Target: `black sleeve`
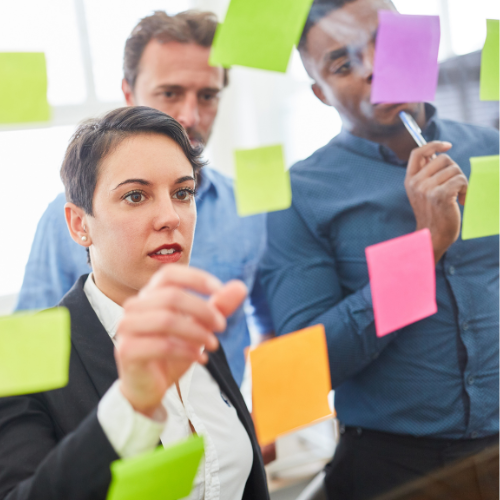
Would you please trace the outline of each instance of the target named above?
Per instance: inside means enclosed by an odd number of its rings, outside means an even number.
[[[53,420],[46,409],[42,394],[7,398],[0,398],[0,500],[64,500],[105,499],[111,478],[110,469],[111,462],[119,458],[104,433],[98,421],[96,410],[89,414],[74,431],[59,440]]]

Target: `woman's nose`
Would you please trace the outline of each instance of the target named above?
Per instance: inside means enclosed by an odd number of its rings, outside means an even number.
[[[154,220],[154,229],[158,231],[165,230],[173,230],[177,228],[180,224],[181,220],[179,215],[175,209],[171,199],[169,199],[159,203],[157,208],[158,212]]]

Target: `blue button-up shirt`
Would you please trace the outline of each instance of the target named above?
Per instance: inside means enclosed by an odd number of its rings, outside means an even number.
[[[293,201],[291,209],[267,215],[268,246],[262,264],[262,278],[277,333],[282,334],[319,323],[325,325],[337,414],[342,424],[395,433],[446,438],[472,438],[498,433],[499,237],[494,236],[455,242],[436,266],[438,313],[381,338],[376,337],[365,251],[365,247],[415,231],[416,221],[404,188],[406,165],[385,147],[343,131],[331,142],[291,168]],[[423,134],[427,140],[445,140],[454,144],[449,154],[468,177],[470,173],[470,157],[499,154],[498,131],[438,119],[432,106],[426,105],[428,122]]]
[[[235,278],[244,281],[250,291],[249,300],[229,318],[227,330],[219,336],[236,382],[241,385],[245,365],[244,348],[250,344],[249,323],[258,333],[266,333],[273,330],[266,301],[259,281],[255,279],[258,263],[265,246],[265,214],[242,218],[237,215],[233,189],[231,180],[212,169],[204,168],[196,197],[198,215],[190,265],[208,271],[225,282]],[[73,241],[69,234],[64,217],[65,196],[61,193],[48,207],[39,222],[26,268],[16,310],[45,308],[54,306],[73,285],[79,276],[90,272],[85,249]]]

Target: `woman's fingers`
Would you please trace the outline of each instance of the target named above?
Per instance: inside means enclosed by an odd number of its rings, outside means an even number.
[[[242,304],[246,297],[248,292],[247,288],[243,282],[238,280],[232,280],[225,284],[223,288],[210,297],[210,303],[214,305],[225,317],[229,317]]]
[[[205,271],[195,268],[191,268],[183,265],[175,264],[170,264],[159,269],[153,276],[145,287],[140,291],[139,296],[149,290],[172,285],[191,290],[203,295],[211,295],[221,289],[223,285],[216,277]]]
[[[141,311],[168,310],[177,312],[191,316],[203,326],[212,331],[221,332],[225,330],[226,326],[226,319],[216,307],[200,297],[184,290],[176,286],[169,286],[151,290],[144,294],[129,300],[125,305],[125,310],[130,312]]]
[[[154,360],[173,363],[178,362],[184,362],[192,363],[198,361],[201,357],[201,351],[199,347],[178,339],[173,339],[157,336],[155,337],[134,337],[118,340],[116,347],[116,352],[121,362],[136,363],[148,363]]]
[[[131,312],[126,315],[120,323],[117,332],[117,337],[124,336],[128,337],[135,336],[145,336],[150,335],[181,338],[194,344],[199,347],[204,346],[211,351],[217,349],[218,345],[218,340],[211,330],[194,320],[191,316],[183,315],[167,309],[160,309],[156,310],[148,310],[141,312]]]

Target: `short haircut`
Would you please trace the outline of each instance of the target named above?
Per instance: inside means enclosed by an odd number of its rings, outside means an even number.
[[[139,71],[140,61],[145,48],[150,41],[154,39],[162,43],[174,42],[185,43],[193,43],[205,47],[211,47],[217,26],[217,19],[215,13],[192,10],[188,10],[170,17],[165,11],[155,11],[152,15],[145,17],[137,24],[128,38],[125,45],[123,68],[125,79],[133,91]],[[228,85],[228,69],[224,68],[224,86]]]
[[[307,18],[300,40],[298,46],[298,50],[306,50],[307,36],[312,27],[331,12],[340,8],[349,3],[350,3],[356,0],[314,0]]]
[[[176,120],[160,111],[155,109],[143,106],[117,108],[101,118],[88,120],[80,125],[71,139],[62,164],[60,175],[65,187],[66,199],[84,210],[86,214],[93,216],[93,198],[99,172],[99,167],[102,160],[125,139],[132,136],[143,134],[159,134],[169,137],[178,144],[192,166],[195,178],[204,164],[200,157],[201,148],[193,148],[184,129]]]

